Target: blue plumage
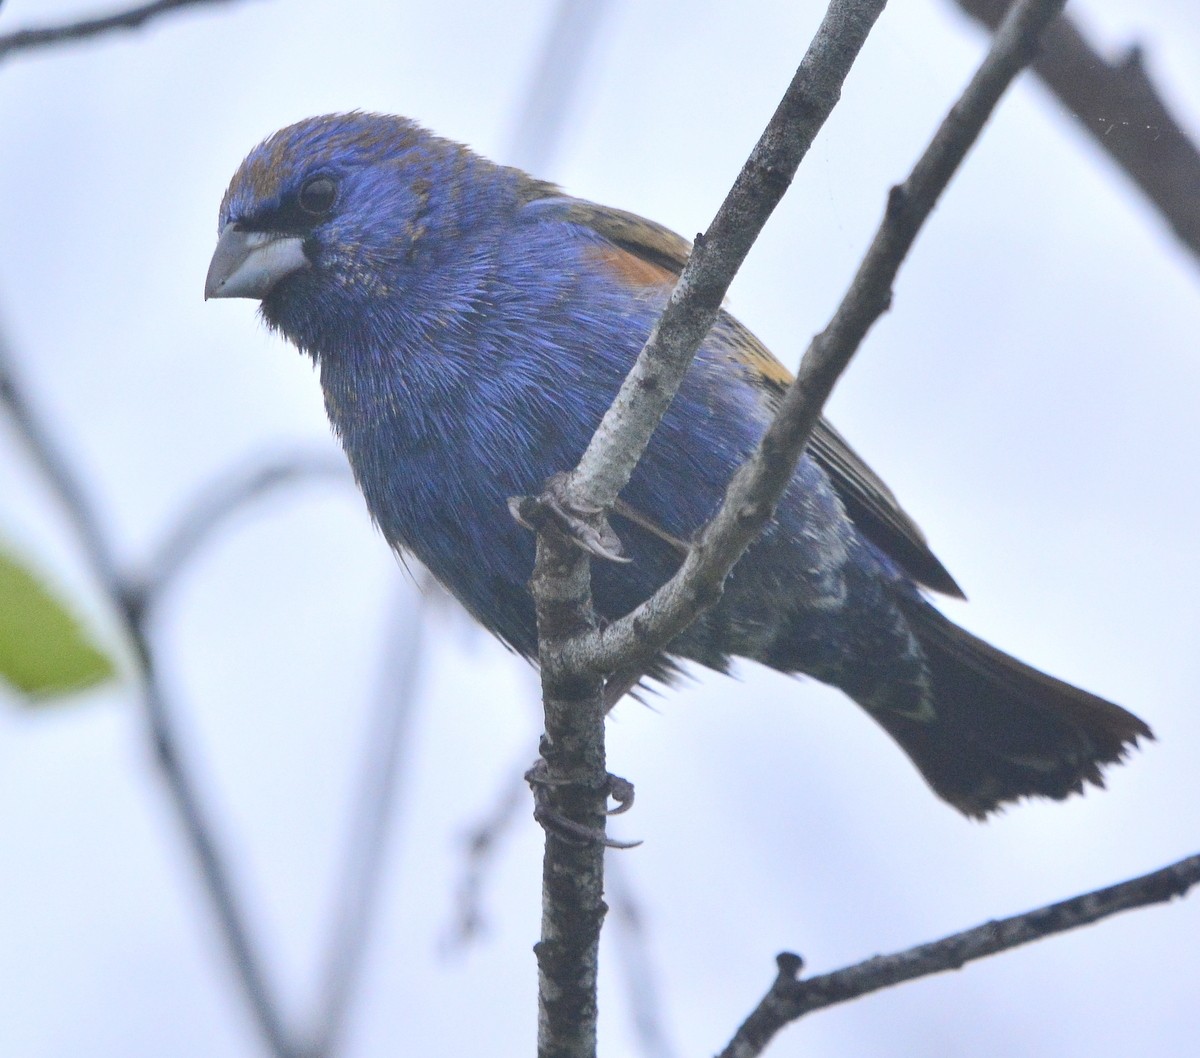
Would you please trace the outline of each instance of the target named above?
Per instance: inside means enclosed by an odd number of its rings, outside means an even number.
[[[526,590],[535,542],[507,513],[508,497],[537,492],[550,475],[574,466],[661,311],[689,247],[681,238],[641,218],[567,197],[551,185],[487,161],[400,118],[354,113],[311,119],[277,133],[253,151],[234,177],[221,208],[221,237],[208,276],[207,295],[260,298],[263,317],[318,364],[327,409],[374,519],[391,545],[413,552],[483,625],[528,658],[537,655],[533,606]],[[1135,716],[1012,660],[949,623],[921,595],[918,585],[959,593],[895,498],[829,425],[821,423],[769,528],[734,571],[722,602],[671,645],[670,653],[723,670],[732,655],[751,657],[781,670],[805,672],[844,689],[896,738],[938,793],[969,814],[983,815],[1005,800],[1036,793],[1062,798],[1150,731]],[[595,564],[593,592],[598,612],[612,618],[632,609],[675,571],[690,540],[717,508],[732,472],[761,438],[788,374],[737,320],[721,314],[621,499],[613,524],[633,562]]]

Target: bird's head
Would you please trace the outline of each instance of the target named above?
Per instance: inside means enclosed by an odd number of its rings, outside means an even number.
[[[206,277],[205,298],[243,297],[261,300],[264,317],[305,347],[315,327],[338,326],[337,320],[358,318],[364,301],[401,294],[471,231],[496,214],[496,200],[522,175],[492,164],[459,145],[432,135],[415,123],[401,117],[356,112],[308,119],[278,131],[253,149],[236,172],[221,204],[218,243]]]

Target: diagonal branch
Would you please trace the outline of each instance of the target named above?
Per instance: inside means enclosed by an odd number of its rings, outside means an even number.
[[[1160,870],[1022,914],[995,921],[888,956],[878,956],[842,970],[802,980],[796,978],[803,964],[798,956],[785,953],[777,957],[779,972],[773,985],[718,1058],[755,1058],[782,1027],[810,1012],[852,1000],[881,989],[929,975],[962,968],[967,963],[1050,936],[1088,925],[1123,911],[1165,902],[1184,895],[1200,881],[1200,855],[1194,855]]]
[[[540,661],[546,724],[541,765],[531,773],[539,819],[547,829],[544,860],[542,937],[535,949],[539,967],[538,1058],[593,1058],[596,1045],[596,987],[600,928],[606,911],[602,896],[606,797],[611,785],[605,768],[603,675],[598,669],[562,664],[573,641],[593,636],[596,622],[591,600],[587,554],[559,534],[549,513],[556,507],[552,499],[522,504],[522,518],[539,529],[535,566],[530,586],[537,607]],[[720,306],[726,287],[838,97],[841,86],[885,0],[833,0],[788,90],[707,235],[699,241],[664,314],[574,474],[566,480],[566,510],[586,510],[608,506],[624,486]]]
[[[716,318],[731,281],[766,222],[788,187],[813,140],[840,98],[841,87],[870,30],[886,5],[886,0],[833,0],[789,87],[706,233],[697,237],[690,259],[634,366],[564,489],[570,510],[609,508],[627,483],[652,434],[674,396],[695,353]]]
[[[1032,69],[1099,145],[1152,202],[1183,243],[1200,260],[1200,152],[1181,127],[1147,74],[1140,48],[1133,45],[1121,59],[1112,63],[1096,51],[1074,22],[1063,15],[1047,29]],[[999,26],[1009,0],[954,0],[962,10],[992,30]]]
[[[57,25],[19,30],[0,35],[0,62],[17,52],[84,40],[116,30],[136,29],[160,15],[190,7],[230,2],[230,0],[154,0],[120,12]]]
[[[614,672],[645,666],[704,609],[716,604],[729,571],[772,515],[828,396],[871,326],[890,305],[892,284],[914,240],[1009,84],[1032,57],[1040,32],[1063,7],[1064,0],[1024,0],[1015,6],[997,34],[987,56],[904,183],[892,188],[883,220],[850,287],[826,329],[814,338],[773,422],[753,456],[732,479],[722,506],[673,578],[633,612],[603,629],[564,645],[562,662],[595,671]]]
[[[502,157],[506,162],[530,173],[546,175],[577,104],[589,58],[602,34],[603,24],[614,14],[615,4],[610,0],[589,0],[585,4],[574,0],[557,0],[521,105],[516,110]]]

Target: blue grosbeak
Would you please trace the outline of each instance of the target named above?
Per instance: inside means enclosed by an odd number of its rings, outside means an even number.
[[[483,625],[525,658],[537,657],[535,615],[528,588],[535,539],[508,514],[508,497],[538,492],[551,474],[573,467],[650,331],[690,250],[686,240],[640,217],[566,196],[555,186],[489,161],[400,117],[353,113],[312,118],[279,131],[253,150],[234,176],[220,209],[219,240],[207,277],[206,296],[257,298],[264,320],[317,362],[327,410],[373,517],[390,545],[413,553]],[[895,739],[937,794],[969,816],[982,817],[1004,802],[1032,794],[1060,798],[1102,781],[1100,765],[1119,761],[1150,728],[1120,707],[1034,670],[955,626],[925,599],[921,587],[957,596],[962,593],[890,491],[828,423],[820,422],[768,529],[736,566],[721,602],[672,642],[655,675],[669,677],[680,657],[723,671],[735,655],[787,672],[805,673],[842,689]],[[729,477],[761,437],[790,375],[732,315],[720,314],[615,510],[614,525],[632,562],[595,564],[594,606],[607,619],[627,613],[674,573],[691,540],[718,506]]]

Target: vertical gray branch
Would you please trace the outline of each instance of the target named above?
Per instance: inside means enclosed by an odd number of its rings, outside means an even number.
[[[581,550],[550,527],[539,532],[532,588],[537,607],[545,727],[539,763],[531,773],[537,815],[546,830],[543,864],[543,908],[541,938],[535,948],[539,971],[538,1058],[594,1058],[596,1051],[598,956],[600,932],[606,909],[603,898],[604,833],[608,786],[605,755],[603,681],[599,676],[579,677],[552,662],[560,641],[594,628],[588,559]]]
[[[731,278],[789,184],[803,155],[839,97],[841,85],[884,4],[883,0],[834,0],[781,103],[709,231],[699,243],[663,315],[566,488],[567,502],[560,506],[554,497],[518,504],[523,520],[538,531],[537,557],[530,587],[536,604],[546,724],[542,760],[531,775],[540,818],[547,831],[543,871],[543,933],[536,949],[539,967],[539,1058],[593,1058],[596,1044],[596,986],[599,934],[606,908],[603,902],[604,822],[609,780],[604,763],[604,671],[566,659],[566,646],[594,633],[596,621],[591,602],[589,561],[585,553],[560,534],[555,512],[604,508],[624,486],[715,316]]]

